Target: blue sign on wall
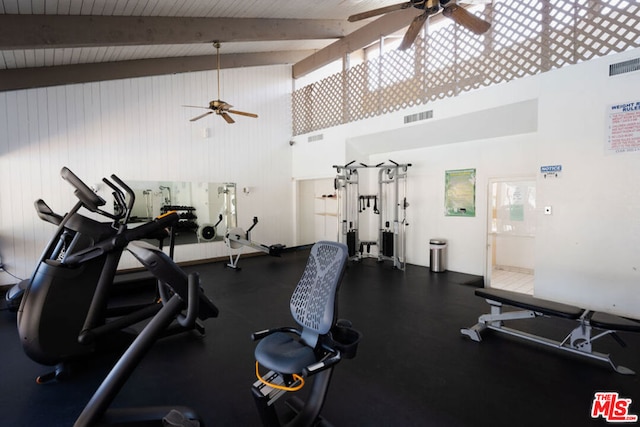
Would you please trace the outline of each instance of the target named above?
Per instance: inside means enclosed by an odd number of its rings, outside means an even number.
[[[540,168],[540,172],[543,173],[557,173],[562,171],[562,165],[551,165],[547,166],[541,166]]]

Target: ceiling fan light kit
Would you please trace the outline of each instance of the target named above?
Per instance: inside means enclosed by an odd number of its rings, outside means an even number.
[[[220,43],[217,41],[212,44],[216,48],[217,80],[217,89],[218,99],[210,101],[208,107],[184,105],[184,107],[195,108],[201,108],[211,110],[190,119],[191,123],[204,117],[214,113],[222,117],[227,123],[232,124],[236,122],[228,113],[235,114],[253,118],[258,118],[257,114],[240,111],[231,109],[233,106],[219,99],[220,97]]]

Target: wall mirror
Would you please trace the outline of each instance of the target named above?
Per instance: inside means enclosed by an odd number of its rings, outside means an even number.
[[[237,226],[236,205],[236,183],[221,183],[166,181],[126,181],[135,194],[135,201],[131,215],[130,224],[143,223],[151,220],[160,215],[173,210],[177,211],[180,219],[175,231],[175,244],[187,244],[217,241],[222,241],[227,229]]]

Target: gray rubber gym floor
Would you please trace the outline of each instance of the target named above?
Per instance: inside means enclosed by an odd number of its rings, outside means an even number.
[[[323,414],[334,426],[586,426],[607,424],[603,419],[592,419],[590,413],[595,391],[613,391],[631,400],[629,413],[640,414],[640,375],[621,376],[602,364],[488,332],[480,345],[460,335],[459,328],[471,326],[489,306],[474,294],[474,286],[481,286],[483,278],[453,272],[432,273],[426,268],[409,265],[404,273],[370,259],[349,265],[339,295],[339,317],[351,320],[363,336],[355,359],[342,361],[335,370]],[[220,309],[220,317],[206,321],[206,337],[191,333],[160,340],[137,369],[115,401],[113,407],[148,405],[189,405],[200,414],[206,426],[259,426],[259,420],[249,388],[255,379],[251,332],[269,327],[294,325],[288,310],[288,300],[305,265],[308,251],[285,253],[281,258],[263,256],[240,259],[241,272],[225,268],[221,262],[185,268],[200,272],[203,287]],[[118,354],[102,355],[75,366],[71,380],[38,386],[33,379],[48,370],[23,355],[16,330],[14,313],[2,312],[0,318],[0,424],[4,426],[71,426],[116,359]],[[640,334],[620,333],[629,346],[624,349],[608,337],[594,343],[597,350],[614,355],[617,362],[640,372]],[[520,323],[520,328],[560,339],[574,326],[574,322],[557,319],[540,319]]]

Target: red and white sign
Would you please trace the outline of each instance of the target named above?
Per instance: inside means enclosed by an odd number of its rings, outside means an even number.
[[[607,139],[606,151],[610,153],[620,153],[640,151],[640,101],[611,105],[608,110]]]
[[[638,422],[638,416],[629,413],[630,406],[633,401],[629,398],[621,398],[617,392],[596,392],[593,401],[591,411],[591,417],[595,419],[600,417],[604,418],[607,422],[624,423]]]

